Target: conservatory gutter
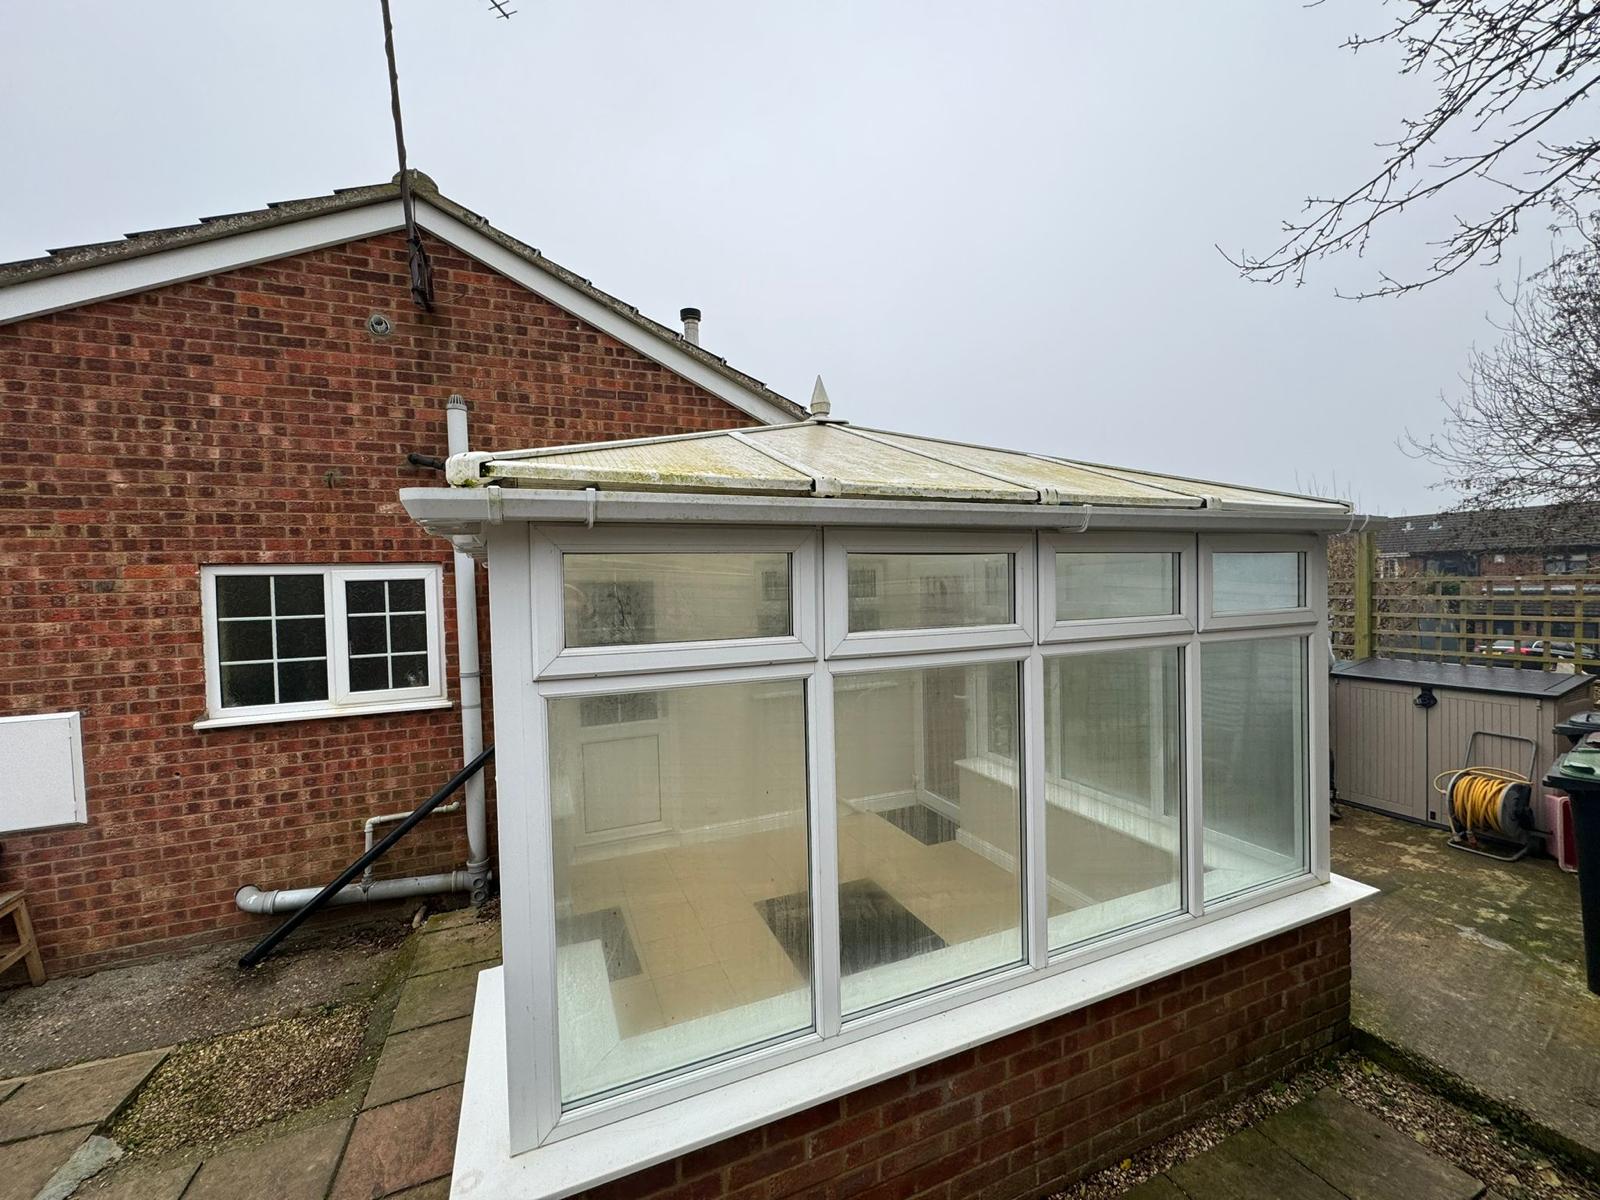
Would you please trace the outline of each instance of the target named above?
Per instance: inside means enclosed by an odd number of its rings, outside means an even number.
[[[747,495],[688,492],[482,486],[402,489],[398,495],[408,514],[432,534],[482,544],[487,527],[510,521],[546,524],[811,525],[1054,530],[1071,533],[1097,530],[1229,531],[1343,533],[1362,526],[1368,518],[1343,510],[1221,502],[1212,496],[1194,507],[948,501],[779,495]]]

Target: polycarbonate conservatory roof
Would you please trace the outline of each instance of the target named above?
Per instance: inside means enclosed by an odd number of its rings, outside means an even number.
[[[1353,511],[1346,502],[1085,463],[1037,453],[997,449],[857,427],[838,421],[816,419],[795,424],[615,442],[457,455],[449,460],[448,479],[453,486],[705,494],[734,496],[833,497],[842,499],[1091,506],[1123,508],[1261,510],[1335,516]]]

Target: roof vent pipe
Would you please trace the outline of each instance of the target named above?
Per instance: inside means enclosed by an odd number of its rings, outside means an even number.
[[[690,307],[680,309],[680,319],[683,325],[683,338],[696,346],[700,345],[699,330],[702,315],[698,308]]]

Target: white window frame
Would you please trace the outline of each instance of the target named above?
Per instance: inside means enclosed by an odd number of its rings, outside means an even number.
[[[816,647],[809,659],[737,661],[723,642],[671,648],[677,660],[665,663],[650,649],[613,660],[606,672],[576,676],[560,658],[544,658],[549,623],[565,623],[548,590],[548,573],[534,570],[535,559],[556,545],[581,551],[615,548],[612,532],[509,523],[488,528],[492,612],[495,628],[496,720],[503,732],[495,771],[500,798],[510,1148],[513,1154],[577,1136],[808,1058],[847,1071],[854,1043],[983,1001],[1068,972],[1307,891],[1329,880],[1325,800],[1327,793],[1325,690],[1320,690],[1315,645],[1327,629],[1314,555],[1308,561],[1309,624],[1291,631],[1266,620],[1246,629],[1072,639],[1051,645],[1012,626],[914,632],[913,639],[875,633],[833,646],[823,630],[827,606],[845,616],[848,549],[1013,553],[1019,617],[1036,616],[1038,562],[1055,551],[1055,536],[825,529],[793,558],[796,639]],[[555,979],[556,928],[547,712],[550,697],[765,679],[806,680],[808,832],[813,929],[813,1027],[809,1032],[724,1055],[623,1092],[562,1109]],[[839,991],[837,816],[833,701],[835,679],[866,680],[877,671],[1021,660],[1023,961],[841,1020]],[[1183,648],[1183,910],[1049,951],[1045,886],[1043,676],[1045,655],[1133,649],[1147,644]],[[1208,903],[1204,898],[1200,724],[1200,647],[1210,640],[1294,635],[1307,638],[1309,792],[1306,796],[1310,870]],[[751,529],[673,530],[656,527],[648,548],[664,551],[752,545]],[[1268,545],[1269,537],[1248,537],[1249,547]],[[1184,584],[1193,597],[1195,569]],[[1193,552],[1179,566],[1198,563]]]
[[[829,659],[921,653],[931,651],[1029,645],[1035,640],[1036,616],[1034,537],[1025,533],[928,533],[909,531],[829,528],[826,533],[823,556],[823,637]],[[1010,555],[1013,621],[990,625],[896,629],[850,632],[848,584],[850,554],[1000,555]]]
[[[1315,596],[1325,594],[1326,561],[1320,550],[1320,540],[1313,535],[1213,535],[1200,538],[1199,579],[1199,628],[1206,632],[1234,629],[1259,629],[1272,626],[1314,625],[1319,617]],[[1217,614],[1213,607],[1214,559],[1217,553],[1279,553],[1292,551],[1300,554],[1300,579],[1302,603],[1291,608],[1255,610]]]
[[[540,678],[566,678],[703,668],[718,665],[761,665],[810,660],[816,655],[816,534],[809,530],[725,528],[664,532],[658,528],[614,528],[574,531],[558,526],[534,530],[531,555],[533,609],[556,614],[559,620],[538,622],[536,631],[537,663]],[[566,648],[562,558],[566,554],[666,554],[715,553],[788,554],[790,563],[791,633],[780,636]]]
[[[1104,639],[1190,633],[1197,629],[1196,582],[1195,578],[1196,540],[1193,535],[1126,533],[1041,533],[1037,599],[1042,642],[1051,643],[1071,640]],[[1057,621],[1057,555],[1075,552],[1102,553],[1166,553],[1178,556],[1177,599],[1178,611],[1172,614]]]
[[[214,564],[201,567],[202,617],[208,715],[193,725],[198,729],[447,707],[450,703],[445,675],[442,567],[437,564],[365,564],[350,566],[327,564]],[[323,581],[323,612],[329,695],[327,700],[265,705],[223,707],[221,694],[216,585],[218,577],[237,576],[318,575]],[[349,663],[344,582],[365,579],[415,579],[424,582],[430,684],[420,687],[354,692],[349,687]]]

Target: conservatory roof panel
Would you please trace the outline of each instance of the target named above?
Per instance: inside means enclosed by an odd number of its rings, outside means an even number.
[[[455,486],[474,487],[492,483],[505,487],[808,497],[941,503],[1066,505],[1126,508],[1210,509],[1338,515],[1353,511],[1346,502],[1085,463],[1048,455],[986,447],[851,426],[843,422],[815,419],[789,425],[714,431],[628,441],[461,454],[449,460],[448,479]]]

